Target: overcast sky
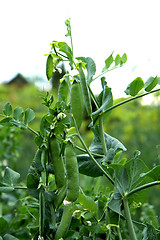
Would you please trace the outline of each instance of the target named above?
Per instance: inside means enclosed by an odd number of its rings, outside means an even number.
[[[160,4],[160,0],[136,0],[132,1],[128,0],[101,0],[97,1],[89,0],[63,0],[59,1],[51,0],[6,0],[0,2],[0,82],[5,81],[10,79],[20,72],[25,76],[40,75],[45,78],[45,71],[46,57],[43,56],[50,50],[50,44],[53,40],[62,41],[66,41],[65,32],[66,34],[66,27],[64,23],[67,18],[71,18],[73,40],[74,46],[74,55],[79,56],[92,57],[97,65],[97,76],[104,66],[104,61],[113,51],[122,55],[125,51],[128,56],[128,62],[123,68],[113,71],[106,75],[108,85],[112,87],[115,95],[122,94],[128,83],[138,76],[142,77],[145,82],[149,76],[153,76],[160,75],[160,35],[159,31],[160,27],[160,19],[159,14]],[[97,91],[101,88],[98,81],[95,88]]]

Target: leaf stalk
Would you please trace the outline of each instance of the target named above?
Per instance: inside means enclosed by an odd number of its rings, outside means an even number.
[[[130,211],[129,209],[128,200],[126,196],[123,198],[123,200],[124,210],[126,219],[129,232],[130,238],[132,240],[137,240],[137,238],[134,230],[133,223],[131,217]]]

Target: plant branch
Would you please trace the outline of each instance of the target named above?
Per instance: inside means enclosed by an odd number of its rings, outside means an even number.
[[[85,153],[87,153],[85,149],[82,148],[77,145],[74,145],[75,148]],[[92,155],[103,158],[104,156],[104,155],[96,153],[92,153]],[[77,136],[77,135],[78,134],[74,135]]]
[[[27,129],[31,131],[33,133],[38,136],[39,135],[36,131],[31,128],[27,126]]]
[[[117,104],[116,104],[113,106],[104,111],[103,113],[106,113],[117,107],[118,107],[129,102],[137,99],[145,96],[149,94],[154,93],[158,91],[160,91],[160,89],[155,89],[157,90],[153,90],[149,92],[144,93],[139,95],[125,100]]]
[[[38,136],[39,134],[33,129],[28,126],[27,125],[27,129],[33,133]],[[8,118],[10,116],[6,116],[2,114],[0,114],[0,117]],[[13,126],[14,126],[14,125],[13,124]]]
[[[119,236],[119,240],[123,240],[122,239],[120,228],[118,224],[117,228],[118,236]]]
[[[93,81],[102,76],[108,72],[109,72],[118,68],[122,67],[124,65],[120,66],[117,66],[110,69],[108,69],[94,78],[92,81]]]
[[[158,185],[160,184],[160,181],[155,181],[147,184],[141,185],[143,186],[138,187],[127,193],[126,194],[127,198],[128,197],[133,194],[137,192],[145,189],[153,186]]]
[[[107,153],[107,150],[105,142],[104,134],[103,127],[103,115],[100,115],[99,120],[99,124],[100,136],[103,150],[104,155],[108,154]]]
[[[144,93],[134,97],[132,97],[121,102],[112,106],[99,114],[94,121],[95,122],[96,122],[100,115],[103,114],[104,114],[118,107],[131,101],[133,101],[137,99],[153,93],[160,91],[160,89],[155,89],[157,90],[153,90],[149,92]]]
[[[23,186],[14,186],[14,188],[15,190],[20,189],[27,190],[27,187]]]
[[[86,145],[82,138],[80,134],[75,120],[73,114],[72,116],[74,123],[77,133],[77,135],[83,146],[86,151],[93,161],[97,166],[103,173],[114,186],[114,181],[112,179],[106,172],[102,167],[93,156]]]
[[[70,26],[70,37],[71,45],[72,57],[73,55],[73,42],[72,37],[71,24]]]
[[[88,84],[88,88],[91,95],[91,97],[97,109],[99,109],[99,107],[100,107],[96,98],[95,97],[95,96],[92,91],[89,85]]]
[[[4,118],[8,117],[2,114],[0,114],[1,117],[6,117]]]
[[[130,211],[129,209],[128,200],[126,196],[123,198],[123,200],[124,210],[126,219],[129,232],[130,238],[132,240],[137,240],[137,238],[134,230],[133,223],[131,217]]]
[[[58,52],[57,53],[57,54],[67,59],[67,60],[70,59],[66,56]]]

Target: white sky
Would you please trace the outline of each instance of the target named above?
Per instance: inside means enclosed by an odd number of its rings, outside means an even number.
[[[104,0],[95,1],[91,0],[62,0],[58,1],[52,0],[4,0],[0,2],[0,82],[9,80],[19,72],[27,77],[33,75],[41,75],[45,77],[45,71],[46,57],[43,56],[50,50],[50,44],[53,40],[62,41],[68,41],[65,36],[66,31],[65,20],[70,17],[71,19],[74,48],[74,55],[79,56],[92,57],[97,65],[97,76],[104,66],[104,61],[113,51],[117,54],[126,52],[128,57],[128,62],[124,67],[106,74],[108,85],[112,87],[115,96],[122,96],[127,84],[139,76],[145,81],[151,76],[160,75],[160,63],[159,59],[160,53],[160,13],[159,15],[160,4],[159,0]],[[98,82],[95,88],[97,92],[100,88],[100,83]]]

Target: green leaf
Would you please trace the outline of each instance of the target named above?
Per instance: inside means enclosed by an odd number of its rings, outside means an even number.
[[[32,121],[35,117],[34,111],[32,109],[28,108],[27,110],[26,108],[25,115],[24,124],[27,125]]]
[[[113,211],[120,215],[121,214],[121,210],[119,209],[121,209],[122,201],[121,199],[115,199],[114,196],[114,194],[111,199],[108,203],[107,206]]]
[[[136,187],[145,183],[145,179],[142,179],[141,174],[141,173],[145,171],[146,173],[148,170],[148,168],[142,160],[138,158],[134,158],[126,162],[126,164],[124,165],[127,171],[130,178],[130,184],[131,182],[130,189],[130,190],[134,188],[135,187]]]
[[[6,168],[4,173],[3,182],[4,183],[8,185],[8,186],[12,186],[16,184],[20,177],[20,174],[17,172],[16,172],[13,170],[7,167]]]
[[[46,70],[46,75],[48,80],[50,80],[52,76],[53,72],[53,59],[51,54],[47,57]]]
[[[39,180],[40,180],[38,175],[35,173],[29,173],[27,176],[27,186],[29,194],[34,197],[38,199],[39,197],[39,190],[38,188],[39,184]]]
[[[97,206],[92,197],[84,195],[85,194],[79,194],[79,198],[78,199],[81,205],[86,209],[91,212],[95,212],[93,213],[97,214],[97,209],[98,211]]]
[[[78,155],[77,158],[79,166],[79,172],[85,175],[95,177],[102,176],[103,174],[101,171],[89,156],[85,154],[81,154],[83,155]],[[105,133],[104,132],[106,147],[107,145],[107,156],[106,154],[105,158],[96,158],[96,160],[100,163],[108,161],[111,162],[113,159],[117,151],[121,149],[121,150],[126,151],[126,149],[123,144],[116,139]],[[103,154],[103,149],[100,138],[99,133],[99,129],[97,125],[93,130],[95,136],[89,148],[90,151],[94,154],[94,153]]]
[[[130,177],[126,169],[123,165],[119,164],[110,164],[109,167],[109,171],[110,173],[112,168],[114,171],[114,175],[113,173],[115,180],[115,187],[116,191],[115,191],[116,193],[122,195],[120,196],[124,196],[125,193],[128,192],[128,191],[130,187]]]
[[[39,184],[39,179],[38,175],[29,173],[27,177],[27,187],[30,188],[37,189]]]
[[[57,45],[59,49],[59,51],[63,52],[64,53],[65,53],[68,58],[70,63],[71,69],[73,69],[73,55],[72,57],[73,54],[71,49],[68,45],[67,43],[63,42],[58,42]]]
[[[160,165],[159,165],[155,167],[151,170],[145,173],[142,173],[144,170],[143,168],[141,172],[141,178],[142,177],[147,177],[145,176],[152,178],[155,182],[156,180],[159,181],[160,179]]]
[[[44,169],[43,165],[42,164],[41,159],[42,151],[39,150],[39,148],[36,152],[36,153],[33,160],[32,167],[36,169],[38,172],[42,172]]]
[[[127,55],[128,54],[124,53],[121,58],[121,64],[122,64],[126,63],[127,59]]]
[[[14,187],[11,187],[7,185],[9,184],[0,183],[0,192],[8,193],[14,191]]]
[[[11,126],[13,125],[9,122],[13,119],[11,117],[7,117],[5,118],[0,121],[0,125]]]
[[[103,75],[103,77],[101,77],[101,85],[103,90],[105,90],[105,86],[107,85],[106,79]],[[101,95],[104,95],[102,93],[104,92],[102,90]]]
[[[4,107],[3,109],[3,113],[7,116],[10,116],[12,113],[12,108],[11,103],[8,102]]]
[[[138,77],[130,83],[125,91],[125,92],[127,95],[136,96],[140,90],[144,87],[144,83],[141,77]]]
[[[81,155],[77,155],[77,159],[79,167],[79,171],[81,174],[89,176],[94,177],[102,176],[103,174],[102,172],[93,161],[87,154],[83,154]],[[99,161],[98,158],[97,161]]]
[[[159,86],[160,84],[160,77],[157,77],[158,81]]]
[[[152,225],[154,227],[158,229],[159,227],[159,223],[157,215],[156,217],[157,213],[155,210],[154,206],[149,204],[150,203],[145,203],[142,207],[141,209],[143,213],[143,222],[145,222]]]
[[[147,80],[145,83],[144,87],[145,91],[150,92],[158,83],[158,78],[156,77],[151,77],[148,79]]]
[[[67,34],[65,34],[66,37],[69,36],[71,37],[71,30],[70,19],[67,19],[65,22],[66,27],[67,25]]]
[[[14,236],[7,233],[8,234],[6,234],[3,236],[3,240],[18,240],[18,238],[14,237]]]
[[[20,107],[16,107],[14,110],[13,117],[15,120],[20,121],[22,120],[24,114],[24,110]]]
[[[92,113],[92,116],[96,116],[98,115],[103,111],[107,110],[107,108],[111,107],[113,103],[113,98],[111,90],[112,89],[107,86],[105,86],[105,90],[102,91],[102,94],[99,95],[100,103],[101,106],[100,107],[98,110]],[[103,97],[102,95],[103,93]]]
[[[121,58],[119,54],[117,54],[115,60],[115,66],[119,65],[121,61]]]
[[[103,154],[103,148],[101,142],[101,140],[99,132],[99,127],[97,126],[93,128],[92,128],[94,135],[95,135],[93,140],[89,148],[89,150],[93,153]],[[107,149],[107,150],[112,149],[116,152],[116,151],[121,149],[121,150],[125,151],[127,150],[121,142],[115,138],[111,136],[106,133],[104,133],[105,141]]]
[[[128,192],[138,187],[148,183],[152,181],[151,180],[148,176],[141,176],[142,171],[143,172],[147,172],[149,170],[148,168],[142,160],[138,158],[133,158],[124,165],[127,171],[128,175],[130,179],[130,185],[129,190]],[[130,196],[130,201],[134,201],[136,203],[142,202],[146,202],[147,200],[150,189],[148,189],[150,188],[139,191],[135,193]]]
[[[144,237],[143,240],[157,240],[160,238],[157,237],[157,233],[155,228],[151,225],[147,224],[147,228],[146,226]]]
[[[120,181],[120,186],[122,189],[124,193],[128,192],[130,185],[130,179],[127,171],[125,167],[123,165],[120,172],[119,171],[120,175],[119,177]]]
[[[96,71],[96,65],[93,59],[89,57],[85,58],[86,57],[78,57],[75,59],[81,60],[81,61],[86,63],[86,66],[85,66],[87,70],[87,81],[89,85],[93,80],[92,77],[95,75]]]
[[[8,229],[9,226],[7,221],[2,217],[0,217],[0,235],[6,234],[5,233]]]
[[[16,121],[15,119],[11,119],[10,121],[10,125],[11,123],[12,125],[24,130],[28,129],[27,128],[25,124],[21,122]]]
[[[105,61],[105,70],[106,70],[110,67],[114,60],[112,54],[113,56],[113,52]]]

